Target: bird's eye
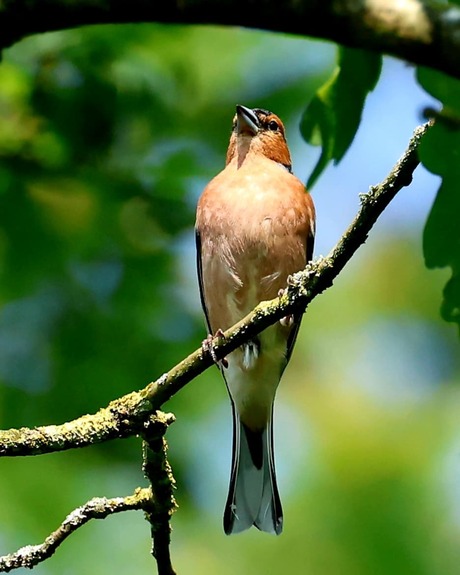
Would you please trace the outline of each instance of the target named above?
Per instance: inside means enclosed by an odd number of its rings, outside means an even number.
[[[274,120],[273,120],[269,122],[267,128],[272,131],[276,131],[280,128],[279,127],[278,123]]]

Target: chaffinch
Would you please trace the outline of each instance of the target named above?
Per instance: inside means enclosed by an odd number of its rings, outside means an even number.
[[[209,332],[213,334],[229,328],[245,316],[261,301],[275,298],[286,285],[288,276],[304,268],[312,256],[315,230],[315,211],[313,202],[303,183],[292,174],[291,157],[286,141],[283,123],[275,114],[263,109],[252,109],[237,105],[226,160],[226,167],[206,187],[198,202],[196,220],[197,263],[201,300]],[[231,400],[233,416],[233,452],[229,492],[224,514],[224,529],[227,534],[240,532],[254,525],[262,531],[280,534],[283,526],[283,513],[276,482],[273,443],[273,403],[281,376],[290,358],[301,322],[301,314],[279,321],[230,354],[220,366]]]

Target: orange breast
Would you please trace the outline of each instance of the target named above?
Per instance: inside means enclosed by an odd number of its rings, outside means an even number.
[[[230,163],[206,188],[198,204],[196,225],[201,237],[202,285],[209,319],[213,332],[220,328],[225,330],[243,317],[261,301],[275,298],[280,288],[285,286],[288,275],[300,270],[306,265],[307,241],[315,218],[313,203],[302,182],[277,163],[262,157],[246,162],[238,170],[235,162]]]

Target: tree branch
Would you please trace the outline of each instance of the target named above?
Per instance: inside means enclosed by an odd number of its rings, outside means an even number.
[[[416,64],[429,66],[460,79],[460,8],[454,4],[446,4],[433,0],[254,0],[248,5],[237,0],[166,0],[154,3],[149,0],[132,0],[126,3],[115,0],[79,0],[72,2],[65,0],[6,0],[0,3],[0,49],[10,46],[25,36],[36,33],[82,26],[87,24],[149,22],[181,24],[207,24],[248,27],[325,39],[352,47],[367,49],[393,55]]]
[[[290,279],[290,284],[282,297],[260,304],[248,315],[225,333],[225,338],[219,339],[214,345],[215,355],[220,359],[283,317],[295,312],[303,312],[314,298],[332,285],[333,281],[358,249],[365,241],[373,225],[396,194],[411,182],[413,173],[419,163],[417,151],[419,143],[431,124],[428,123],[416,129],[406,151],[383,182],[370,188],[369,192],[361,195],[361,208],[351,225],[328,256],[308,264],[305,270],[297,273]],[[114,401],[93,415],[86,415],[68,423],[31,429],[25,428],[0,431],[0,456],[35,455],[81,447],[115,438],[120,438],[143,433],[151,415],[183,387],[213,364],[211,357],[200,348],[143,390],[131,393]]]
[[[174,414],[162,414],[163,421],[157,417],[150,420],[143,434],[143,468],[146,478],[150,481],[152,488],[151,506],[145,507],[146,517],[151,526],[152,540],[152,554],[157,561],[158,575],[176,575],[171,563],[170,550],[170,518],[178,507],[173,494],[175,482],[170,465],[167,459],[167,443],[164,435],[168,427],[174,420]]]
[[[85,415],[73,421],[58,425],[50,425],[42,427],[0,430],[0,456],[13,456],[36,455],[74,448],[83,447],[117,438],[125,438],[141,433],[149,416],[155,411],[144,390],[143,392],[133,392],[113,401],[106,407],[91,415]]]
[[[132,496],[113,498],[94,498],[70,513],[59,527],[44,540],[43,544],[24,546],[14,553],[0,557],[0,572],[7,572],[22,567],[31,568],[42,562],[53,555],[57,548],[74,532],[92,519],[104,519],[109,515],[126,511],[143,509],[150,504],[152,493],[150,488],[136,489]]]
[[[152,553],[157,561],[158,575],[175,575],[171,562],[169,550],[170,538],[170,530],[169,521],[177,506],[173,494],[175,482],[167,457],[167,446],[164,435],[168,427],[175,419],[173,414],[157,412],[145,424],[143,432],[144,472],[151,485],[149,488],[137,488],[133,495],[122,498],[94,498],[68,515],[59,528],[46,538],[42,544],[24,547],[13,553],[0,558],[0,572],[7,572],[22,567],[31,568],[51,557],[59,546],[74,532],[92,519],[103,519],[109,515],[130,510],[144,510],[147,519],[151,525],[153,542]]]

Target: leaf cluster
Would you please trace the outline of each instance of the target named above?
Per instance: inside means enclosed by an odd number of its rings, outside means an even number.
[[[460,81],[430,69],[419,67],[417,71],[418,83],[439,102],[439,109],[425,109],[425,117],[435,119],[435,125],[421,148],[420,155],[423,165],[431,172],[442,178],[435,202],[427,219],[423,240],[423,251],[427,268],[450,267],[452,275],[444,289],[441,313],[444,320],[460,324],[460,195],[458,191],[460,172]],[[301,124],[301,130],[304,137],[311,144],[321,146],[321,155],[308,180],[308,185],[312,186],[331,162],[338,163],[344,156],[351,144],[359,127],[363,108],[367,96],[377,85],[381,71],[382,58],[379,54],[347,48],[338,48],[337,65],[331,76],[318,90],[306,109]]]

